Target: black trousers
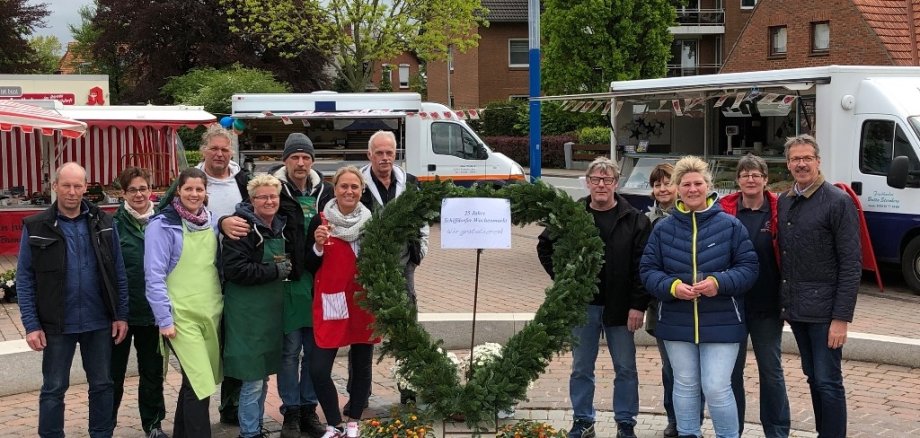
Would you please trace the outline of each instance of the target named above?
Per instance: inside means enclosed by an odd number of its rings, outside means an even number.
[[[117,421],[119,407],[124,393],[124,383],[131,346],[132,338],[136,352],[139,377],[138,392],[138,408],[143,429],[146,435],[153,429],[161,428],[161,422],[165,417],[166,413],[163,393],[164,371],[164,360],[158,349],[160,336],[158,326],[143,326],[129,325],[127,335],[123,342],[113,346],[111,364],[111,374],[114,386],[114,394],[113,419]]]
[[[345,414],[348,418],[359,419],[368,404],[371,388],[374,346],[370,344],[351,344],[349,355],[349,380],[348,384],[349,400]],[[338,398],[338,393],[332,378],[332,369],[338,349],[317,348],[313,350],[310,362],[310,373],[319,404],[322,408],[328,424],[334,426],[342,423],[342,414],[339,409]]]
[[[186,375],[183,370],[182,375],[182,384],[179,392],[174,424],[173,438],[207,438],[211,437],[211,424],[209,414],[209,408],[210,396],[199,400],[194,391]]]

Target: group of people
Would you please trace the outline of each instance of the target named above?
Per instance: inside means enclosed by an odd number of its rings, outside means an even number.
[[[819,144],[809,135],[788,138],[785,148],[786,164],[795,181],[791,189],[777,196],[768,190],[768,170],[764,159],[750,154],[739,159],[736,171],[737,192],[719,199],[714,190],[707,162],[693,155],[652,169],[649,182],[655,203],[645,215],[616,193],[620,175],[616,163],[601,157],[590,164],[584,177],[589,194],[583,201],[605,243],[604,264],[598,277],[598,291],[587,307],[587,322],[573,330],[575,344],[569,388],[575,417],[569,438],[595,437],[594,372],[600,334],[606,337],[614,368],[613,409],[619,438],[633,437],[639,405],[634,332],[646,322],[646,330],[656,337],[661,360],[664,405],[668,419],[664,437],[700,437],[705,404],[708,408],[717,438],[739,437],[743,431],[745,412],[744,372],[749,338],[759,367],[760,419],[766,437],[789,437],[790,412],[781,359],[783,323],[788,322],[797,344],[811,395],[818,437],[845,437],[847,421],[841,362],[848,324],[852,319],[862,270],[858,212],[848,194],[825,181],[820,172]],[[539,238],[538,253],[546,271],[553,276],[552,253],[556,237],[545,231]]]
[[[362,169],[350,166],[339,169],[328,184],[313,166],[315,152],[311,140],[301,132],[289,135],[282,154],[283,165],[267,174],[250,175],[232,161],[231,133],[215,124],[204,133],[201,144],[203,163],[183,171],[157,206],[151,200],[151,175],[136,166],[124,170],[118,179],[125,200],[111,216],[83,199],[87,184],[85,171],[78,163],[66,163],[57,170],[52,187],[58,198],[50,208],[25,220],[18,265],[21,314],[30,348],[43,353],[38,435],[44,437],[63,437],[65,392],[77,343],[80,347],[89,387],[89,436],[112,437],[122,396],[132,338],[138,362],[138,407],[143,429],[150,438],[163,438],[165,356],[173,351],[180,365],[182,381],[175,410],[173,437],[210,437],[209,399],[221,385],[220,421],[239,425],[240,438],[265,436],[262,421],[270,374],[277,374],[277,388],[282,401],[282,436],[325,438],[356,436],[357,423],[370,397],[373,355],[372,315],[358,305],[356,274],[362,231],[372,212],[416,184],[414,177],[393,166],[397,142],[392,132],[379,131],[369,139],[369,165]],[[337,350],[349,346],[349,401],[342,413],[331,373]],[[427,227],[403,257],[413,304],[412,273],[427,250]],[[316,407],[321,405],[327,425],[320,422]]]

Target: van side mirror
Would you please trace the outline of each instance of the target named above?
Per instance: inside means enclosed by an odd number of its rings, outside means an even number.
[[[887,185],[894,188],[901,189],[905,189],[909,171],[909,158],[906,156],[898,156],[893,159],[890,165],[887,176]]]

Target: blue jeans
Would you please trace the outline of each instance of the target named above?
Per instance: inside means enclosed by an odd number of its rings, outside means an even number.
[[[629,331],[626,326],[604,327],[602,319],[604,306],[587,305],[588,319],[587,324],[573,329],[573,334],[578,343],[573,352],[573,362],[569,385],[570,397],[572,401],[575,420],[595,421],[595,412],[593,404],[595,388],[595,364],[598,354],[600,333],[604,333],[614,366],[615,373],[613,395],[613,405],[616,423],[626,423],[634,425],[639,411],[638,376],[636,364],[636,351],[633,332]]]
[[[789,436],[790,428],[790,411],[782,366],[781,348],[783,320],[778,317],[772,318],[749,317],[746,322],[755,356],[759,374],[760,398],[760,419],[766,438],[785,438]],[[740,427],[739,433],[743,431],[746,406],[744,384],[744,370],[747,354],[747,336],[740,346],[731,381],[738,412]]]
[[[42,367],[43,383],[41,389],[39,403],[39,422],[38,433],[40,437],[64,437],[64,415],[65,407],[64,398],[69,385],[69,377],[77,343],[80,345],[83,367],[88,382],[89,420],[89,436],[93,438],[113,437],[113,382],[111,378],[111,355],[113,342],[110,327],[99,330],[74,334],[53,335],[45,333],[47,343],[43,353]]]
[[[713,423],[713,427],[717,438],[739,438],[739,426],[736,406],[731,387],[730,378],[738,352],[739,343],[705,343],[697,344],[686,342],[665,340],[665,345],[674,371],[674,389],[673,398],[679,435],[701,436],[701,426],[699,414],[701,405],[700,386],[705,396]]]
[[[803,372],[807,377],[810,390],[817,432],[820,438],[846,437],[847,433],[847,417],[845,393],[841,368],[842,348],[831,349],[827,346],[830,323],[809,323],[789,322],[798,346]]]
[[[676,424],[676,419],[673,402],[673,388],[674,384],[673,371],[663,339],[656,338],[656,342],[661,360],[661,371],[663,390],[663,403],[669,424]],[[703,406],[705,403],[705,397],[701,397],[700,410],[700,421],[702,424],[704,417],[704,411]]]
[[[312,327],[304,327],[284,335],[282,350],[281,366],[277,376],[277,389],[282,402],[281,411],[282,415],[286,413],[288,409],[297,409],[301,406],[317,405],[317,400],[312,381],[310,377],[309,368],[311,354],[315,346],[315,342]],[[301,360],[301,350],[303,355]]]
[[[263,379],[243,381],[241,386],[238,412],[239,420],[240,436],[244,438],[259,436],[261,432],[262,422],[264,414],[264,404],[267,392],[268,377]]]

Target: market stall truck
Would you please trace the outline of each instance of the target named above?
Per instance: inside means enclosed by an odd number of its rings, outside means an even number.
[[[338,167],[349,164],[362,165],[367,163],[367,150],[369,137],[378,130],[392,131],[396,135],[398,164],[421,181],[432,180],[436,177],[452,180],[455,184],[491,183],[500,184],[525,181],[523,168],[505,155],[491,150],[464,120],[469,117],[478,117],[475,112],[455,111],[441,104],[422,102],[419,93],[341,93],[322,91],[304,94],[237,94],[232,97],[232,118],[244,121],[245,128],[238,138],[240,160],[244,163],[251,162],[257,170],[263,170],[279,164],[285,139],[291,132],[305,133],[314,143],[316,154],[315,167],[328,176]]]
[[[859,197],[877,261],[899,264],[908,286],[920,294],[920,116],[920,67],[825,66],[821,67],[613,82],[608,93],[573,96],[554,96],[545,100],[603,100],[611,103],[612,148],[617,149],[624,175],[620,183],[621,191],[637,208],[651,205],[648,171],[661,161],[676,161],[681,155],[694,154],[706,158],[712,166],[715,189],[723,194],[735,191],[735,171],[737,160],[748,152],[760,155],[768,162],[770,189],[779,193],[793,184],[785,163],[783,145],[787,137],[812,133],[820,146],[821,172],[829,182],[847,184]]]

